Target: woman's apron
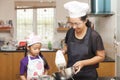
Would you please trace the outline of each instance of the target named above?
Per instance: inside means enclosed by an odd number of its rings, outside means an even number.
[[[80,41],[79,39],[75,39],[75,37],[70,39],[68,43],[68,63],[67,67],[73,66],[75,63],[76,62],[82,60],[88,59],[92,57],[93,57],[93,53],[90,53],[89,50],[89,37],[90,39],[91,30],[92,29],[88,28],[85,36],[83,39],[83,40]],[[96,78],[97,74],[96,69],[94,68],[91,67],[93,66],[86,66],[88,67],[84,67],[83,70],[82,68],[80,72],[77,72],[79,73],[74,76],[75,77],[79,77],[74,80],[78,80],[77,79],[79,80],[97,80],[93,78],[91,79],[89,78],[92,77],[92,76]],[[87,77],[88,75],[88,79]]]
[[[28,60],[27,73],[27,80],[37,80],[39,79],[37,78],[41,75],[43,75],[44,71],[44,62],[40,56],[38,57],[40,58],[31,60],[30,55],[28,55]],[[34,78],[35,79],[33,79],[33,78]]]

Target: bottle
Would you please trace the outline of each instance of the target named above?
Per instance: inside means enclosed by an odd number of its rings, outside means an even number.
[[[48,49],[51,50],[52,50],[52,45],[50,40],[48,43]]]

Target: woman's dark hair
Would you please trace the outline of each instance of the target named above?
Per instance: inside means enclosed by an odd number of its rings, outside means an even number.
[[[86,21],[86,19],[87,19],[86,26],[89,27],[91,27],[91,23],[92,24],[87,18],[89,16],[86,15],[79,18],[83,21]]]

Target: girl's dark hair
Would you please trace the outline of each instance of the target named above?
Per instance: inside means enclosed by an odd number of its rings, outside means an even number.
[[[25,52],[24,57],[26,57],[28,52],[27,47],[25,47]],[[41,52],[39,52],[39,55],[41,55]]]
[[[39,53],[39,56],[43,59],[44,63],[44,67],[47,67],[48,65],[47,61],[41,53],[41,50]],[[28,52],[27,48],[27,44],[25,47],[25,52],[24,57],[26,57]],[[30,46],[29,45],[29,47],[30,47]],[[49,68],[49,67],[48,66],[48,68]]]
[[[25,52],[24,57],[28,56],[27,55],[28,50],[27,49],[27,43],[24,49],[25,49]]]
[[[86,21],[86,19],[87,19],[86,26],[89,27],[91,27],[91,23],[92,24],[87,18],[89,16],[86,15],[82,17],[79,18],[83,21]]]
[[[25,52],[24,57],[26,57],[28,52],[27,47],[27,43],[26,46],[24,48]],[[31,47],[30,45],[29,47]],[[40,53],[39,54],[40,56]]]

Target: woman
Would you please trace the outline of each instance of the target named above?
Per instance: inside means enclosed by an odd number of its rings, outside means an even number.
[[[68,62],[67,67],[75,66],[74,67],[77,73],[72,77],[76,80],[97,80],[98,75],[96,69],[98,67],[98,63],[104,60],[105,56],[105,53],[103,43],[101,37],[95,30],[91,29],[91,25],[89,25],[89,22],[87,18],[87,12],[89,9],[89,7],[87,3],[84,3],[76,1],[72,1],[64,4],[64,8],[68,10],[69,14],[68,22],[67,24],[72,27],[71,28],[67,33],[65,38],[65,42],[66,44],[63,50],[62,49],[63,53],[67,52],[68,58]]]

